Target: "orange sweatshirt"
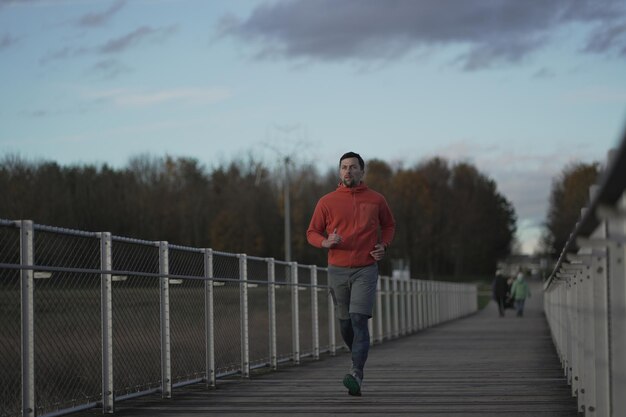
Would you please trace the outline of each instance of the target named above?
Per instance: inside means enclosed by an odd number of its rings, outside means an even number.
[[[381,243],[387,246],[391,243],[395,232],[395,220],[384,197],[362,183],[354,188],[345,187],[341,183],[336,190],[325,195],[319,200],[313,214],[307,233],[307,240],[311,245],[321,248],[323,240],[336,229],[336,233],[340,235],[342,239],[341,243],[330,248],[328,254],[328,264],[341,267],[358,267],[370,265],[376,262],[370,254],[376,244]]]

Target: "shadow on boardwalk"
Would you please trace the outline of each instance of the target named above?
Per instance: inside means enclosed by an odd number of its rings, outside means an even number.
[[[182,417],[206,415],[227,416],[277,415],[318,416],[394,415],[519,417],[524,416],[577,416],[575,399],[571,395],[554,348],[542,308],[541,286],[536,282],[531,288],[534,297],[527,301],[526,315],[518,319],[512,310],[508,310],[505,318],[500,318],[494,303],[472,316],[432,328],[407,337],[372,347],[367,365],[362,397],[349,397],[340,380],[349,366],[349,355],[344,353],[305,363],[297,367],[285,367],[276,372],[255,376],[248,380],[235,379],[218,381],[218,388],[210,391],[200,384],[174,391],[174,399],[164,400],[154,396],[116,404],[118,416],[170,416]],[[100,409],[80,413],[81,416],[102,416]]]

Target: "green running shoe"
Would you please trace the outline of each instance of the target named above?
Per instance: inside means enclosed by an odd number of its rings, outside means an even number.
[[[349,395],[356,396],[361,396],[361,388],[362,380],[357,374],[354,370],[353,372],[346,374],[343,379],[343,384],[348,390]]]

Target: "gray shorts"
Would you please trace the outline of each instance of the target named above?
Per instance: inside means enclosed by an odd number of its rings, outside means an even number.
[[[328,278],[330,291],[334,304],[336,317],[341,320],[345,320],[350,319],[349,313],[358,313],[372,317],[372,313],[375,300],[377,282],[378,278],[378,265],[376,263],[364,267],[354,268],[347,268],[328,265]]]

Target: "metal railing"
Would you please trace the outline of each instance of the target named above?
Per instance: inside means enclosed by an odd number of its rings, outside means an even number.
[[[117,401],[158,392],[164,397],[171,397],[175,388],[201,382],[213,387],[219,377],[237,374],[247,378],[253,369],[265,367],[273,369],[286,362],[297,364],[305,358],[319,359],[321,354],[334,355],[341,345],[327,283],[327,268],[237,254],[113,236],[109,233],[92,233],[38,225],[29,220],[14,221],[0,220],[0,416],[54,416],[100,406],[104,413],[113,413]],[[380,277],[373,318],[370,322],[372,342],[379,343],[473,313],[477,310],[476,285]]]
[[[581,217],[562,252],[554,270],[545,283],[544,307],[558,354],[571,387],[573,395],[577,397],[579,412],[584,412],[586,416],[626,416],[626,192],[626,135],[619,149],[611,155],[598,184],[591,187],[589,205],[582,209]]]

